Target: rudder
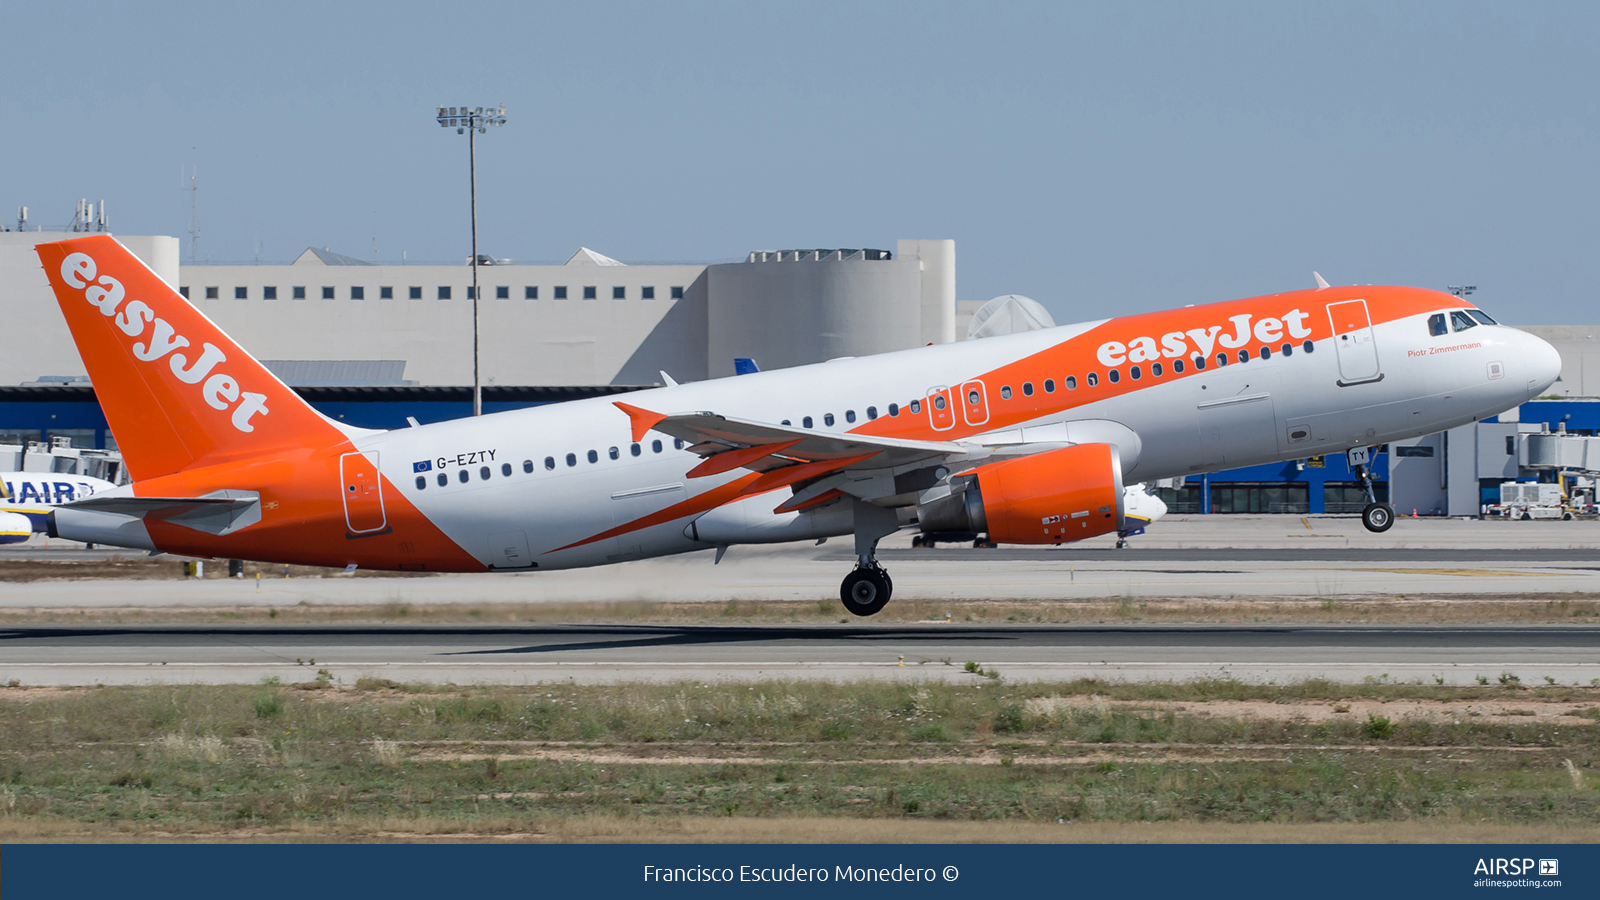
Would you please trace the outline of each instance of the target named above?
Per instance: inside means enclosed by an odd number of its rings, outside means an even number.
[[[344,435],[110,235],[94,235],[35,247],[132,477],[141,480],[171,474],[200,462],[263,454],[287,446],[319,446],[337,441]]]

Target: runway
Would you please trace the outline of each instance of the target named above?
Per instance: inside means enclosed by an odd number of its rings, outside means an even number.
[[[1284,682],[1316,677],[1348,682],[1372,679],[1470,684],[1510,673],[1526,684],[1587,683],[1600,676],[1600,626],[1460,627],[1320,627],[1174,626],[1128,627],[919,625],[917,626],[635,626],[627,625],[388,627],[31,627],[0,630],[0,680],[35,685],[178,683],[254,683],[271,676],[287,683],[314,680],[322,669],[339,685],[365,677],[439,684],[794,679],[932,679],[986,682],[964,668],[969,661],[1010,680],[1063,680],[1090,677],[1124,680],[1179,680],[1208,676]]]

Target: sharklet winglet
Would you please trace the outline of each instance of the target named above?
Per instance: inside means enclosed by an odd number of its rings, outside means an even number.
[[[614,405],[630,417],[632,428],[632,440],[636,442],[642,440],[645,434],[655,425],[668,417],[666,413],[658,413],[615,400]]]

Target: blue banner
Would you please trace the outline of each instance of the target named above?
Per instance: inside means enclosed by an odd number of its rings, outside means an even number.
[[[1376,898],[1527,896],[1527,892],[1557,891],[1556,896],[1593,896],[1600,887],[1600,849],[1589,845],[1504,846],[1440,845],[921,845],[777,846],[767,845],[7,845],[0,849],[0,891],[6,900],[89,898],[215,898],[275,900],[304,896],[398,900],[470,896],[687,897],[829,897],[844,896],[1008,897],[1021,890],[1030,897],[1163,898],[1219,897]],[[868,821],[839,823],[841,828],[872,828]]]

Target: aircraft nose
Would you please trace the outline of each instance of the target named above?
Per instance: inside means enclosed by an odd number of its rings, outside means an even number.
[[[1541,395],[1558,380],[1562,370],[1562,359],[1556,348],[1548,342],[1533,335],[1527,335],[1527,347],[1525,351],[1528,383],[1527,387],[1530,397]]]

